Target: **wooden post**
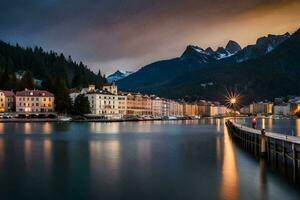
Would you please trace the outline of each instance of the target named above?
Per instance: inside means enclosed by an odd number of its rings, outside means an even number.
[[[282,144],[282,154],[283,158],[284,172],[286,174],[287,165],[286,150],[285,146],[285,142],[283,139]]]
[[[278,149],[277,139],[275,139],[274,142],[274,146],[275,160],[275,165],[277,169],[278,167],[278,166],[279,160],[278,162],[279,158],[278,153],[277,149]]]
[[[266,146],[267,142],[267,138],[265,134],[265,129],[262,129],[261,131],[261,135],[260,142],[261,140],[260,144],[261,142],[260,149],[260,155],[263,159],[267,154],[267,151]]]
[[[296,183],[298,178],[297,175],[298,177],[297,171],[298,173],[298,163],[297,150],[295,144],[292,144],[292,149],[293,165],[293,178],[295,183]]]

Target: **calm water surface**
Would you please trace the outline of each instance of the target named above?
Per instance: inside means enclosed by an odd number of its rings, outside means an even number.
[[[198,121],[148,122],[100,123],[0,123],[0,199],[162,199],[182,199],[186,200],[201,199],[226,199],[230,200],[243,199],[300,199],[300,190],[289,182],[275,171],[269,168],[264,162],[256,160],[231,142],[223,121],[219,119],[205,119]],[[293,129],[298,135],[297,128],[300,124],[293,119],[287,122],[283,120],[264,123],[266,127],[276,130]]]

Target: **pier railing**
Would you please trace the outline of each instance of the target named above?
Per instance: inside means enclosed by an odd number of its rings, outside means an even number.
[[[255,155],[268,160],[271,164],[275,164],[276,168],[282,166],[283,170],[285,174],[290,174],[295,182],[297,182],[299,178],[299,171],[300,165],[299,165],[300,138],[296,137],[277,133],[267,132],[264,129],[260,130],[247,127],[236,123],[229,120],[225,122],[229,132],[232,139],[237,142],[240,146]]]

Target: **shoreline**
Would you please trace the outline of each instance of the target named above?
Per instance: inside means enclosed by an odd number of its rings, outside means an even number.
[[[55,118],[56,119],[44,118],[46,119],[40,118],[30,118],[32,119],[24,118],[16,118],[4,119],[0,119],[0,123],[29,123],[48,122],[75,122],[79,123],[90,122],[99,122],[103,123],[118,122],[132,122],[151,121],[189,121],[205,119],[213,118],[214,119],[234,118],[246,118],[250,116],[234,116],[236,117],[230,116],[214,116],[212,117],[206,116],[198,119],[189,118],[171,119],[161,119],[157,118],[153,119],[74,119],[68,120],[66,121]],[[291,116],[287,118],[294,118]],[[256,118],[260,118],[262,117],[258,117]]]
[[[79,123],[90,122],[100,122],[104,123],[117,122],[133,122],[152,121],[184,121],[188,120],[188,121],[205,119],[208,118],[227,118],[225,117],[202,117],[199,119],[117,119],[113,120],[103,119],[73,119],[66,121],[61,120],[57,119],[14,119],[0,119],[0,123],[28,123],[47,122],[63,122],[61,123],[68,122],[75,122]]]

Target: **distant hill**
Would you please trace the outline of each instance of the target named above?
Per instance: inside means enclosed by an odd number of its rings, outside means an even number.
[[[29,48],[23,48],[18,45],[14,46],[6,43],[0,40],[0,72],[7,70],[11,73],[22,71],[31,71],[34,77],[43,81],[50,80],[56,78],[60,78],[64,80],[69,87],[76,87],[85,86],[91,83],[97,84],[101,84],[106,81],[99,72],[98,76],[85,66],[82,62],[78,63],[72,60],[70,56],[67,58],[62,54],[58,54],[52,51],[46,53],[41,47]]]
[[[118,81],[128,76],[134,72],[128,71],[117,70],[117,71],[111,74],[107,77],[107,81],[110,83]]]
[[[180,98],[184,97],[191,100],[200,99],[223,100],[227,90],[238,90],[243,96],[245,103],[253,100],[270,99],[277,96],[294,95],[300,95],[300,83],[298,79],[300,71],[300,31],[298,31],[291,36],[288,33],[283,35],[270,35],[258,39],[255,45],[250,45],[240,50],[238,44],[232,41],[225,48],[219,47],[216,52],[210,48],[203,50],[202,48],[189,45],[181,57],[169,60],[156,62],[152,64],[145,66],[135,73],[125,78],[118,82],[119,87],[124,90],[152,93],[171,98]],[[230,47],[230,51],[226,48]]]

